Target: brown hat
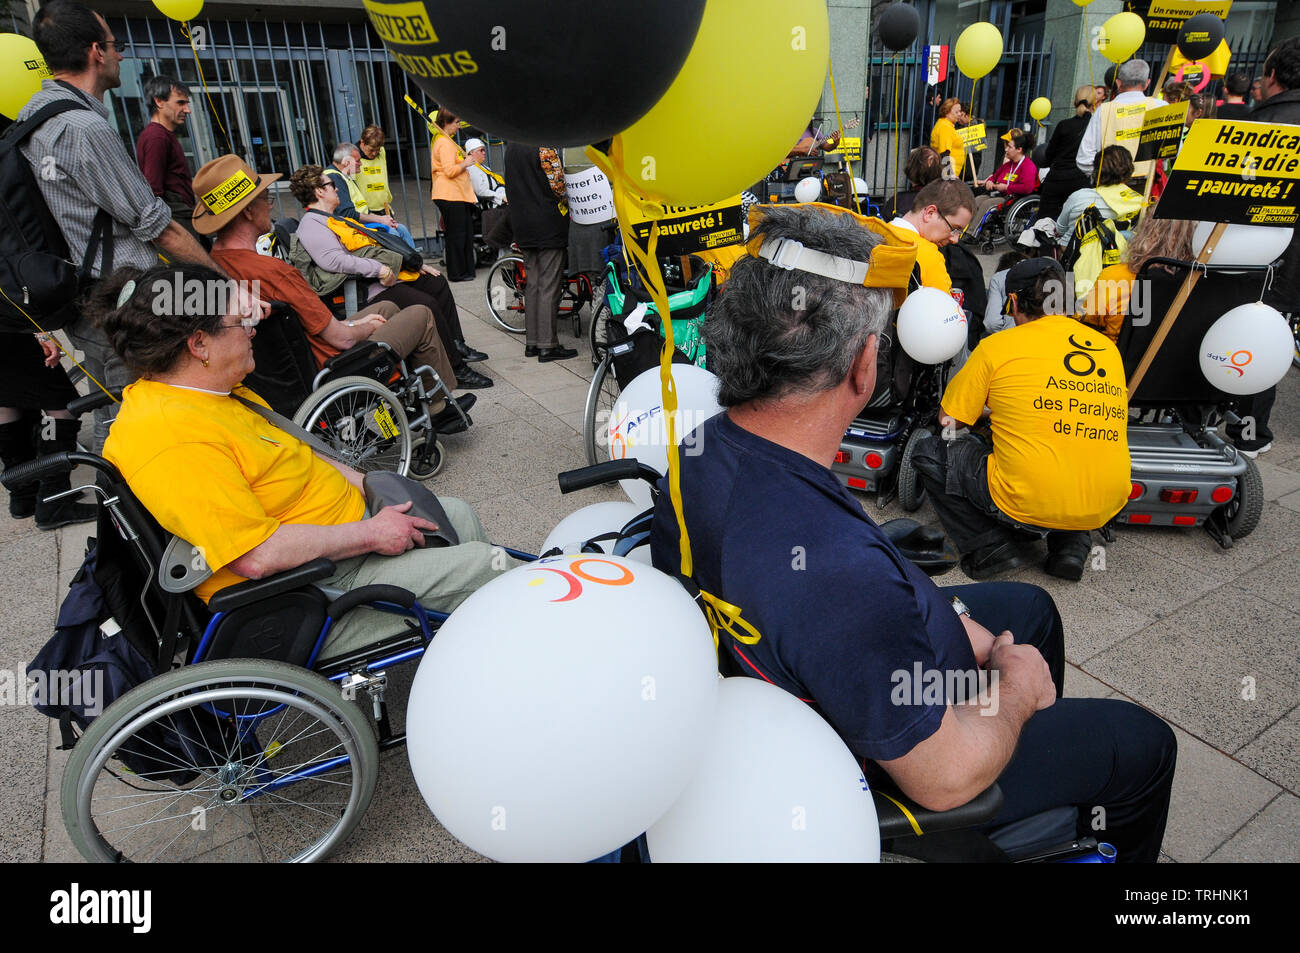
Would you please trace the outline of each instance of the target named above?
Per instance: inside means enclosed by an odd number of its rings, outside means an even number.
[[[211,235],[224,227],[257,196],[282,176],[278,172],[260,176],[238,156],[227,154],[208,162],[195,174],[193,188],[198,200],[192,219],[194,229],[201,235]]]

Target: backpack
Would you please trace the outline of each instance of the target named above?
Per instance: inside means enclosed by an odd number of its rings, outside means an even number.
[[[143,579],[131,570],[136,564],[110,521],[101,518],[99,542],[89,538],[85,558],[60,608],[55,633],[26,668],[34,709],[60,722],[61,750],[73,747],[77,737],[72,726],[83,731],[116,700],[155,675],[156,640],[138,598]],[[152,781],[185,784],[198,775],[190,766],[213,763],[214,752],[234,750],[234,726],[203,709],[189,709],[187,718],[157,722],[138,732],[114,754],[127,770]]]
[[[18,147],[47,119],[73,109],[88,109],[87,104],[64,100],[45,105],[28,119],[14,124],[0,138],[0,327],[0,332],[18,333],[57,330],[80,316],[78,301],[91,280],[91,268],[102,241],[104,248],[103,275],[111,272],[113,252],[112,218],[106,210],[100,208],[94,220],[91,237],[79,268],[71,260],[69,247],[39,188],[32,166]]]
[[[1061,261],[1062,265],[1074,274],[1076,300],[1084,300],[1103,268],[1120,263],[1128,244],[1120,230],[1131,226],[1131,220],[1104,220],[1094,205],[1084,210],[1079,219]]]
[[[987,291],[982,267],[978,259],[967,247],[957,243],[951,243],[941,249],[952,284],[952,295],[967,314],[968,326],[968,346],[972,351],[978,343],[987,306]]]

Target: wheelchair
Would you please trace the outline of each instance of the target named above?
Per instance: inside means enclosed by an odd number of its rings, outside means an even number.
[[[259,323],[253,346],[256,366],[245,382],[277,411],[325,442],[346,463],[359,471],[391,470],[423,481],[439,474],[445,462],[445,449],[429,406],[442,395],[455,410],[453,423],[441,432],[454,433],[467,429],[473,422],[434,370],[428,366],[409,368],[404,358],[383,342],[364,341],[326,361],[319,371],[298,317],[286,304],[274,303],[271,316]],[[426,375],[435,382],[428,386]]]
[[[630,280],[615,260],[606,265],[604,298],[594,314],[588,331],[594,369],[584,407],[583,437],[588,464],[597,464],[598,429],[608,420],[621,390],[642,372],[658,365],[663,332],[655,305],[639,282]],[[691,255],[684,263],[681,259],[662,259],[660,263],[666,287],[675,343],[674,363],[691,363],[706,367],[704,344],[700,331],[712,298],[713,284],[713,265]],[[642,303],[647,307],[645,320],[651,331],[642,330],[629,335],[622,321]]]
[[[1237,451],[1222,431],[1225,424],[1240,422],[1234,411],[1238,398],[1217,389],[1200,372],[1198,348],[1205,333],[1220,316],[1236,306],[1259,300],[1272,275],[1268,266],[1216,266],[1161,258],[1149,260],[1136,279],[1135,292],[1117,342],[1124,364],[1126,377],[1131,378],[1187,275],[1195,268],[1204,272],[1138,388],[1131,391],[1127,433],[1132,466],[1132,488],[1129,501],[1112,522],[1130,526],[1201,526],[1225,549],[1257,529],[1264,508],[1264,485],[1255,461]],[[1086,353],[1073,352],[1077,367],[1085,367]]]
[[[493,318],[502,329],[513,334],[526,333],[525,314],[525,298],[528,281],[524,259],[521,255],[513,254],[496,260],[488,274],[486,284],[486,303]],[[594,291],[590,277],[586,273],[566,271],[562,278],[558,314],[559,319],[571,318],[574,337],[581,337],[581,310],[594,304]]]
[[[88,860],[106,862],[145,861],[321,860],[342,844],[361,819],[374,793],[380,752],[402,745],[406,736],[392,732],[385,701],[386,671],[396,664],[420,658],[446,614],[424,609],[411,592],[392,585],[371,585],[346,592],[318,584],[334,573],[334,564],[324,557],[262,579],[245,581],[218,591],[206,607],[191,590],[207,576],[187,543],[168,539],[111,463],[98,455],[74,451],[51,455],[6,471],[0,479],[9,487],[81,465],[95,469],[98,483],[69,492],[93,491],[99,500],[98,559],[122,569],[122,586],[105,591],[105,601],[130,642],[157,674],[124,694],[95,717],[73,747],[60,787],[63,819],[74,846]],[[367,648],[327,658],[321,653],[332,624],[358,607],[393,616],[395,631]],[[524,561],[535,557],[507,550]]]
[[[991,255],[999,244],[1013,244],[1024,230],[1036,220],[1041,197],[1037,192],[1021,197],[1009,197],[1003,202],[987,211],[980,221],[969,228],[962,237],[962,241],[979,246],[982,253]]]

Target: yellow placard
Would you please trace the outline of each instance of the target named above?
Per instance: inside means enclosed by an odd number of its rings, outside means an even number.
[[[386,439],[391,439],[399,436],[400,432],[388,408],[381,403],[374,411],[374,421],[382,436]]]
[[[835,150],[828,151],[826,155],[841,155],[850,162],[858,162],[861,157],[861,137],[842,137],[838,146]]]
[[[1185,125],[1189,102],[1183,102],[1147,110],[1142,125],[1138,131],[1139,139],[1135,161],[1170,158],[1177,153]]]
[[[385,42],[401,45],[425,45],[439,42],[426,10],[425,2],[382,3],[373,0],[363,0],[363,4],[376,31]]]
[[[1253,122],[1224,120],[1199,120],[1193,123],[1180,149],[1157,209],[1157,216],[1243,224],[1295,225],[1300,197],[1300,128]]]
[[[658,255],[686,255],[728,246],[743,241],[742,197],[737,195],[721,202],[700,206],[665,206],[666,217],[658,221],[659,231],[657,250]],[[649,240],[651,220],[634,210],[627,224],[632,233],[644,248]]]
[[[984,123],[967,125],[957,130],[969,152],[979,152],[986,150],[986,128]]]
[[[245,195],[256,188],[256,183],[244,173],[240,171],[200,197],[202,202],[212,215],[218,215],[239,202]]]

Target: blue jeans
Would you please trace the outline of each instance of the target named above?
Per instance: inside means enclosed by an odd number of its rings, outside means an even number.
[[[395,227],[391,227],[378,223],[369,223],[365,226],[372,230],[384,230],[395,234],[414,249],[415,245],[414,240],[412,235],[407,227],[399,223]]]

